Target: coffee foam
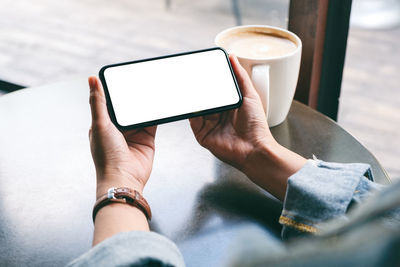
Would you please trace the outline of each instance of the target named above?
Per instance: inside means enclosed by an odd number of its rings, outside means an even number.
[[[220,46],[224,47],[229,53],[233,53],[240,57],[253,58],[267,58],[284,56],[291,53],[297,49],[297,45],[292,41],[286,38],[272,34],[258,31],[244,31],[238,32],[231,33],[227,35],[220,39]]]

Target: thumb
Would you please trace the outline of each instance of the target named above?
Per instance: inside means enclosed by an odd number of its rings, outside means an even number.
[[[104,125],[110,121],[110,120],[107,109],[105,96],[104,93],[102,86],[98,78],[93,76],[92,76],[88,78],[88,81],[90,89],[90,96],[89,101],[91,109],[92,121],[92,125]]]
[[[230,54],[229,57],[232,66],[239,86],[242,93],[244,97],[251,95],[257,94],[257,93],[248,74],[245,69],[241,66],[237,58],[234,54]]]

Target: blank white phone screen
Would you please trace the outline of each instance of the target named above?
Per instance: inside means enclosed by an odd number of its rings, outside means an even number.
[[[225,55],[221,49],[208,51],[125,65],[105,68],[104,75],[117,122],[122,126],[127,126],[189,113],[197,112],[239,103],[240,98]]]

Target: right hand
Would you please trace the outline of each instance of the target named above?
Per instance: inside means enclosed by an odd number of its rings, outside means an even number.
[[[256,184],[268,191],[282,201],[285,196],[288,178],[303,167],[306,163],[306,159],[278,144],[273,137],[269,129],[261,100],[252,83],[250,78],[245,70],[239,63],[236,57],[231,55],[230,60],[243,96],[243,101],[242,106],[237,109],[217,114],[202,117],[198,117],[190,119],[191,126],[197,140],[201,145],[209,150],[217,157],[223,161],[237,168],[243,172]]]
[[[240,88],[243,98],[243,102],[240,108],[216,114],[201,117],[197,117],[190,119],[191,126],[197,140],[201,145],[209,150],[217,157],[223,161],[243,171],[245,168],[247,158],[255,151],[266,145],[275,145],[276,143],[270,132],[261,100],[252,83],[250,78],[244,68],[240,65],[236,56],[230,55],[230,60]]]

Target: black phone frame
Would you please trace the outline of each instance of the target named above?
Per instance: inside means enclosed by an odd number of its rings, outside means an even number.
[[[102,67],[99,72],[99,77],[103,86],[104,92],[105,94],[108,112],[111,120],[118,129],[123,130],[128,130],[142,128],[162,124],[195,117],[202,116],[225,111],[233,109],[240,107],[243,101],[242,95],[240,90],[232,67],[229,58],[228,54],[223,48],[219,47],[210,48],[168,55],[132,61],[113,64],[107,65]],[[104,71],[108,68],[119,66],[144,62],[149,61],[158,60],[167,58],[187,55],[196,53],[200,53],[214,50],[222,50],[224,53],[234,81],[239,98],[239,101],[235,104],[194,112],[173,116],[150,121],[124,126],[120,125],[117,120],[115,114],[111,99],[104,75]]]

